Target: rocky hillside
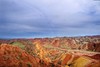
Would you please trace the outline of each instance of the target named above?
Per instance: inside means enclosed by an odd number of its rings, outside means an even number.
[[[0,42],[1,46],[0,44],[0,67],[100,67],[100,36],[87,36],[83,37],[64,37],[48,38],[43,38],[27,39],[15,39],[5,40],[1,39]]]
[[[49,38],[39,38],[31,39],[31,40],[34,44],[37,43],[41,45],[47,45],[60,48],[63,49],[73,49],[77,50],[75,49],[80,50],[84,50],[89,51],[100,52],[100,36],[86,36],[82,37],[63,37]]]
[[[26,52],[18,47],[6,44],[2,44],[1,46],[0,44],[0,67],[39,67],[38,64],[38,59],[37,61],[35,57],[30,55]],[[35,62],[34,63],[34,61],[35,61]]]

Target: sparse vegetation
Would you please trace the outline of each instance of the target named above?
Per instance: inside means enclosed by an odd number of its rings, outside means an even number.
[[[21,44],[23,43],[17,42],[12,42],[11,45],[19,47],[22,49],[25,49],[25,45]]]

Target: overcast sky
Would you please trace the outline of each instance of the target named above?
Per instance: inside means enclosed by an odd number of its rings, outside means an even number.
[[[93,35],[100,35],[100,1],[98,0],[0,0],[0,38],[15,38],[20,37],[24,38],[30,37],[28,38],[37,37],[45,37],[68,36]]]

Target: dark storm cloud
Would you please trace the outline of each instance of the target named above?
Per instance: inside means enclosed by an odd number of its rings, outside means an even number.
[[[64,1],[58,0],[3,0],[1,1],[0,2],[0,34],[1,32],[0,37],[20,37],[43,36],[57,36],[74,35],[85,35],[100,34],[100,31],[98,30],[100,27],[100,2],[96,2],[92,0],[62,0]]]

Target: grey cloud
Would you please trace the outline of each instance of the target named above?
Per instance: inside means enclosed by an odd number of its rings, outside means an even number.
[[[92,0],[62,0],[64,1],[58,0],[25,0],[3,0],[2,2],[1,0],[2,4],[0,4],[1,8],[0,6],[0,32],[5,33],[5,32],[7,33],[11,32],[16,34],[17,35],[19,33],[26,33],[28,36],[28,33],[31,33],[32,35],[32,32],[36,34],[33,35],[39,34],[40,36],[40,34],[44,35],[45,34],[49,36],[52,35],[66,35],[73,34],[71,35],[82,34],[100,34],[99,30],[98,30],[100,27],[100,8],[100,4],[99,2],[95,2]]]

